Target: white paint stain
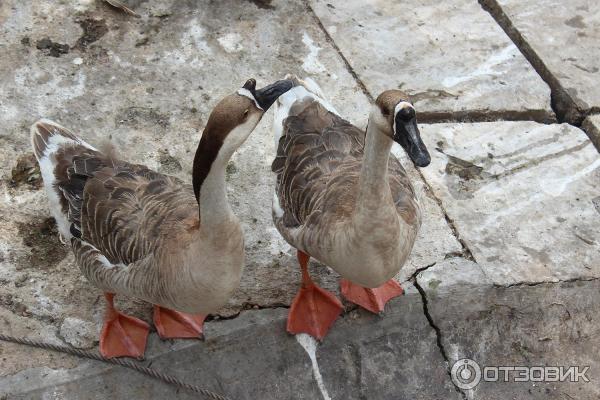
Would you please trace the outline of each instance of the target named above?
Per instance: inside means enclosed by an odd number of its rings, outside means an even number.
[[[318,59],[318,55],[321,48],[317,46],[309,35],[304,31],[302,41],[305,44],[309,51],[309,54],[305,58],[302,67],[306,72],[311,73],[322,73],[326,72],[326,68],[323,65]]]
[[[240,34],[234,33],[228,33],[216,39],[226,52],[231,53],[238,52],[244,49],[241,44],[242,38]]]
[[[169,51],[166,51],[163,56],[158,59],[161,61],[165,60],[168,64],[185,65],[194,68],[200,68],[204,66],[203,57],[209,55],[213,52],[205,38],[205,31],[196,17],[188,23],[189,28],[183,33],[180,39],[180,47]],[[148,56],[146,60],[152,60],[155,56]]]
[[[600,159],[596,159],[593,163],[582,169],[573,174],[565,176],[554,178],[549,178],[548,184],[542,186],[542,190],[546,193],[554,197],[557,197],[563,194],[564,192],[570,184],[577,181],[581,178],[590,173],[594,171],[598,168],[600,168]]]
[[[191,39],[197,50],[202,53],[211,54],[212,50],[209,46],[205,39],[205,31],[199,23],[195,17],[189,24],[190,28],[189,29],[184,36],[183,41]]]
[[[48,70],[37,65],[27,65],[14,71],[14,82],[19,87],[21,94],[31,100],[34,111],[29,111],[41,115],[48,114],[48,107],[53,107],[51,109],[62,108],[67,101],[81,96],[85,93],[86,85],[86,75],[80,70],[73,76],[65,74],[65,70],[58,66],[53,67]],[[46,101],[49,97],[53,100],[50,106]]]
[[[332,400],[328,393],[325,387],[322,376],[320,372],[316,357],[317,342],[313,337],[307,334],[302,333],[295,335],[297,341],[304,349],[308,354],[311,361],[313,371],[313,375],[324,400]]]
[[[518,54],[518,49],[513,43],[490,57],[484,63],[480,65],[471,73],[463,76],[453,77],[446,77],[441,83],[447,88],[453,87],[461,83],[480,76],[493,74],[496,67]]]

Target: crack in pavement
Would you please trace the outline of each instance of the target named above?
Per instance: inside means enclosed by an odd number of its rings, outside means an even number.
[[[436,343],[439,351],[444,359],[447,373],[456,391],[461,395],[463,399],[467,399],[466,393],[457,386],[452,379],[450,361],[442,339],[442,333],[439,327],[435,323],[429,311],[428,305],[428,301],[424,290],[418,282],[416,274],[413,281],[414,286],[418,291],[420,295],[422,300],[423,310],[425,316],[429,324],[434,331],[436,336]]]
[[[582,282],[591,282],[600,280],[600,277],[583,277],[579,278],[575,278],[562,280],[552,281],[527,282],[521,282],[510,284],[505,285],[497,284],[493,284],[494,287],[499,288],[505,288],[522,287],[526,286],[529,287],[533,287],[543,285],[554,285],[563,283]]]
[[[429,111],[419,112],[418,117],[420,123],[432,124],[443,123],[468,123],[487,122],[510,121],[532,121],[544,124],[552,124],[558,122],[553,112],[550,113],[544,110],[528,110],[524,111],[506,110],[487,110],[469,109],[471,110],[451,111]]]

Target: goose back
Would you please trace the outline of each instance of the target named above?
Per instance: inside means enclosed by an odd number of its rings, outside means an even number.
[[[357,201],[359,180],[364,153],[365,139],[365,132],[326,108],[315,97],[305,97],[298,100],[290,107],[287,117],[283,119],[283,133],[279,140],[276,157],[271,168],[277,174],[276,195],[283,215],[275,216],[275,221],[281,231],[287,231],[308,225],[332,226],[350,217]],[[388,180],[397,212],[410,225],[415,226],[420,224],[420,214],[414,190],[404,169],[396,158],[391,153],[388,164]]]

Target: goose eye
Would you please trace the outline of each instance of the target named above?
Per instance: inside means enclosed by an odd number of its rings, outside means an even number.
[[[246,109],[243,114],[244,117],[248,117],[247,116],[249,112],[249,111],[250,110]]]

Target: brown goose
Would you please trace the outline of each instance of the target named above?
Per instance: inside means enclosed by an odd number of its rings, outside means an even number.
[[[290,309],[287,328],[290,333],[305,332],[321,340],[341,311],[343,306],[334,295],[315,285],[307,271],[308,257],[313,257],[332,268],[342,276],[341,291],[345,298],[375,313],[381,312],[388,300],[403,293],[401,287],[393,278],[402,267],[411,251],[421,220],[419,205],[409,178],[399,162],[390,152],[393,141],[399,143],[418,167],[429,165],[430,156],[420,137],[416,122],[416,113],[406,94],[398,90],[389,90],[381,93],[371,111],[366,133],[344,120],[324,98],[315,81],[294,79],[294,87],[278,99],[274,130],[278,146],[272,169],[277,175],[275,194],[273,201],[273,220],[286,241],[297,249],[302,273],[302,286]]]
[[[142,165],[131,164],[105,155],[65,128],[49,120],[41,120],[32,125],[32,146],[40,166],[51,209],[63,238],[70,242],[77,261],[83,273],[90,282],[105,292],[107,310],[100,340],[100,351],[106,357],[130,356],[139,357],[143,355],[149,328],[145,322],[115,310],[113,299],[115,293],[139,298],[154,304],[154,322],[161,338],[202,337],[204,316],[224,305],[239,283],[244,263],[243,233],[239,222],[228,204],[225,183],[225,168],[234,151],[243,143],[278,96],[291,87],[291,81],[280,81],[257,91],[253,78],[235,93],[226,97],[216,105],[209,118],[196,152],[193,167],[193,186],[153,171]]]

